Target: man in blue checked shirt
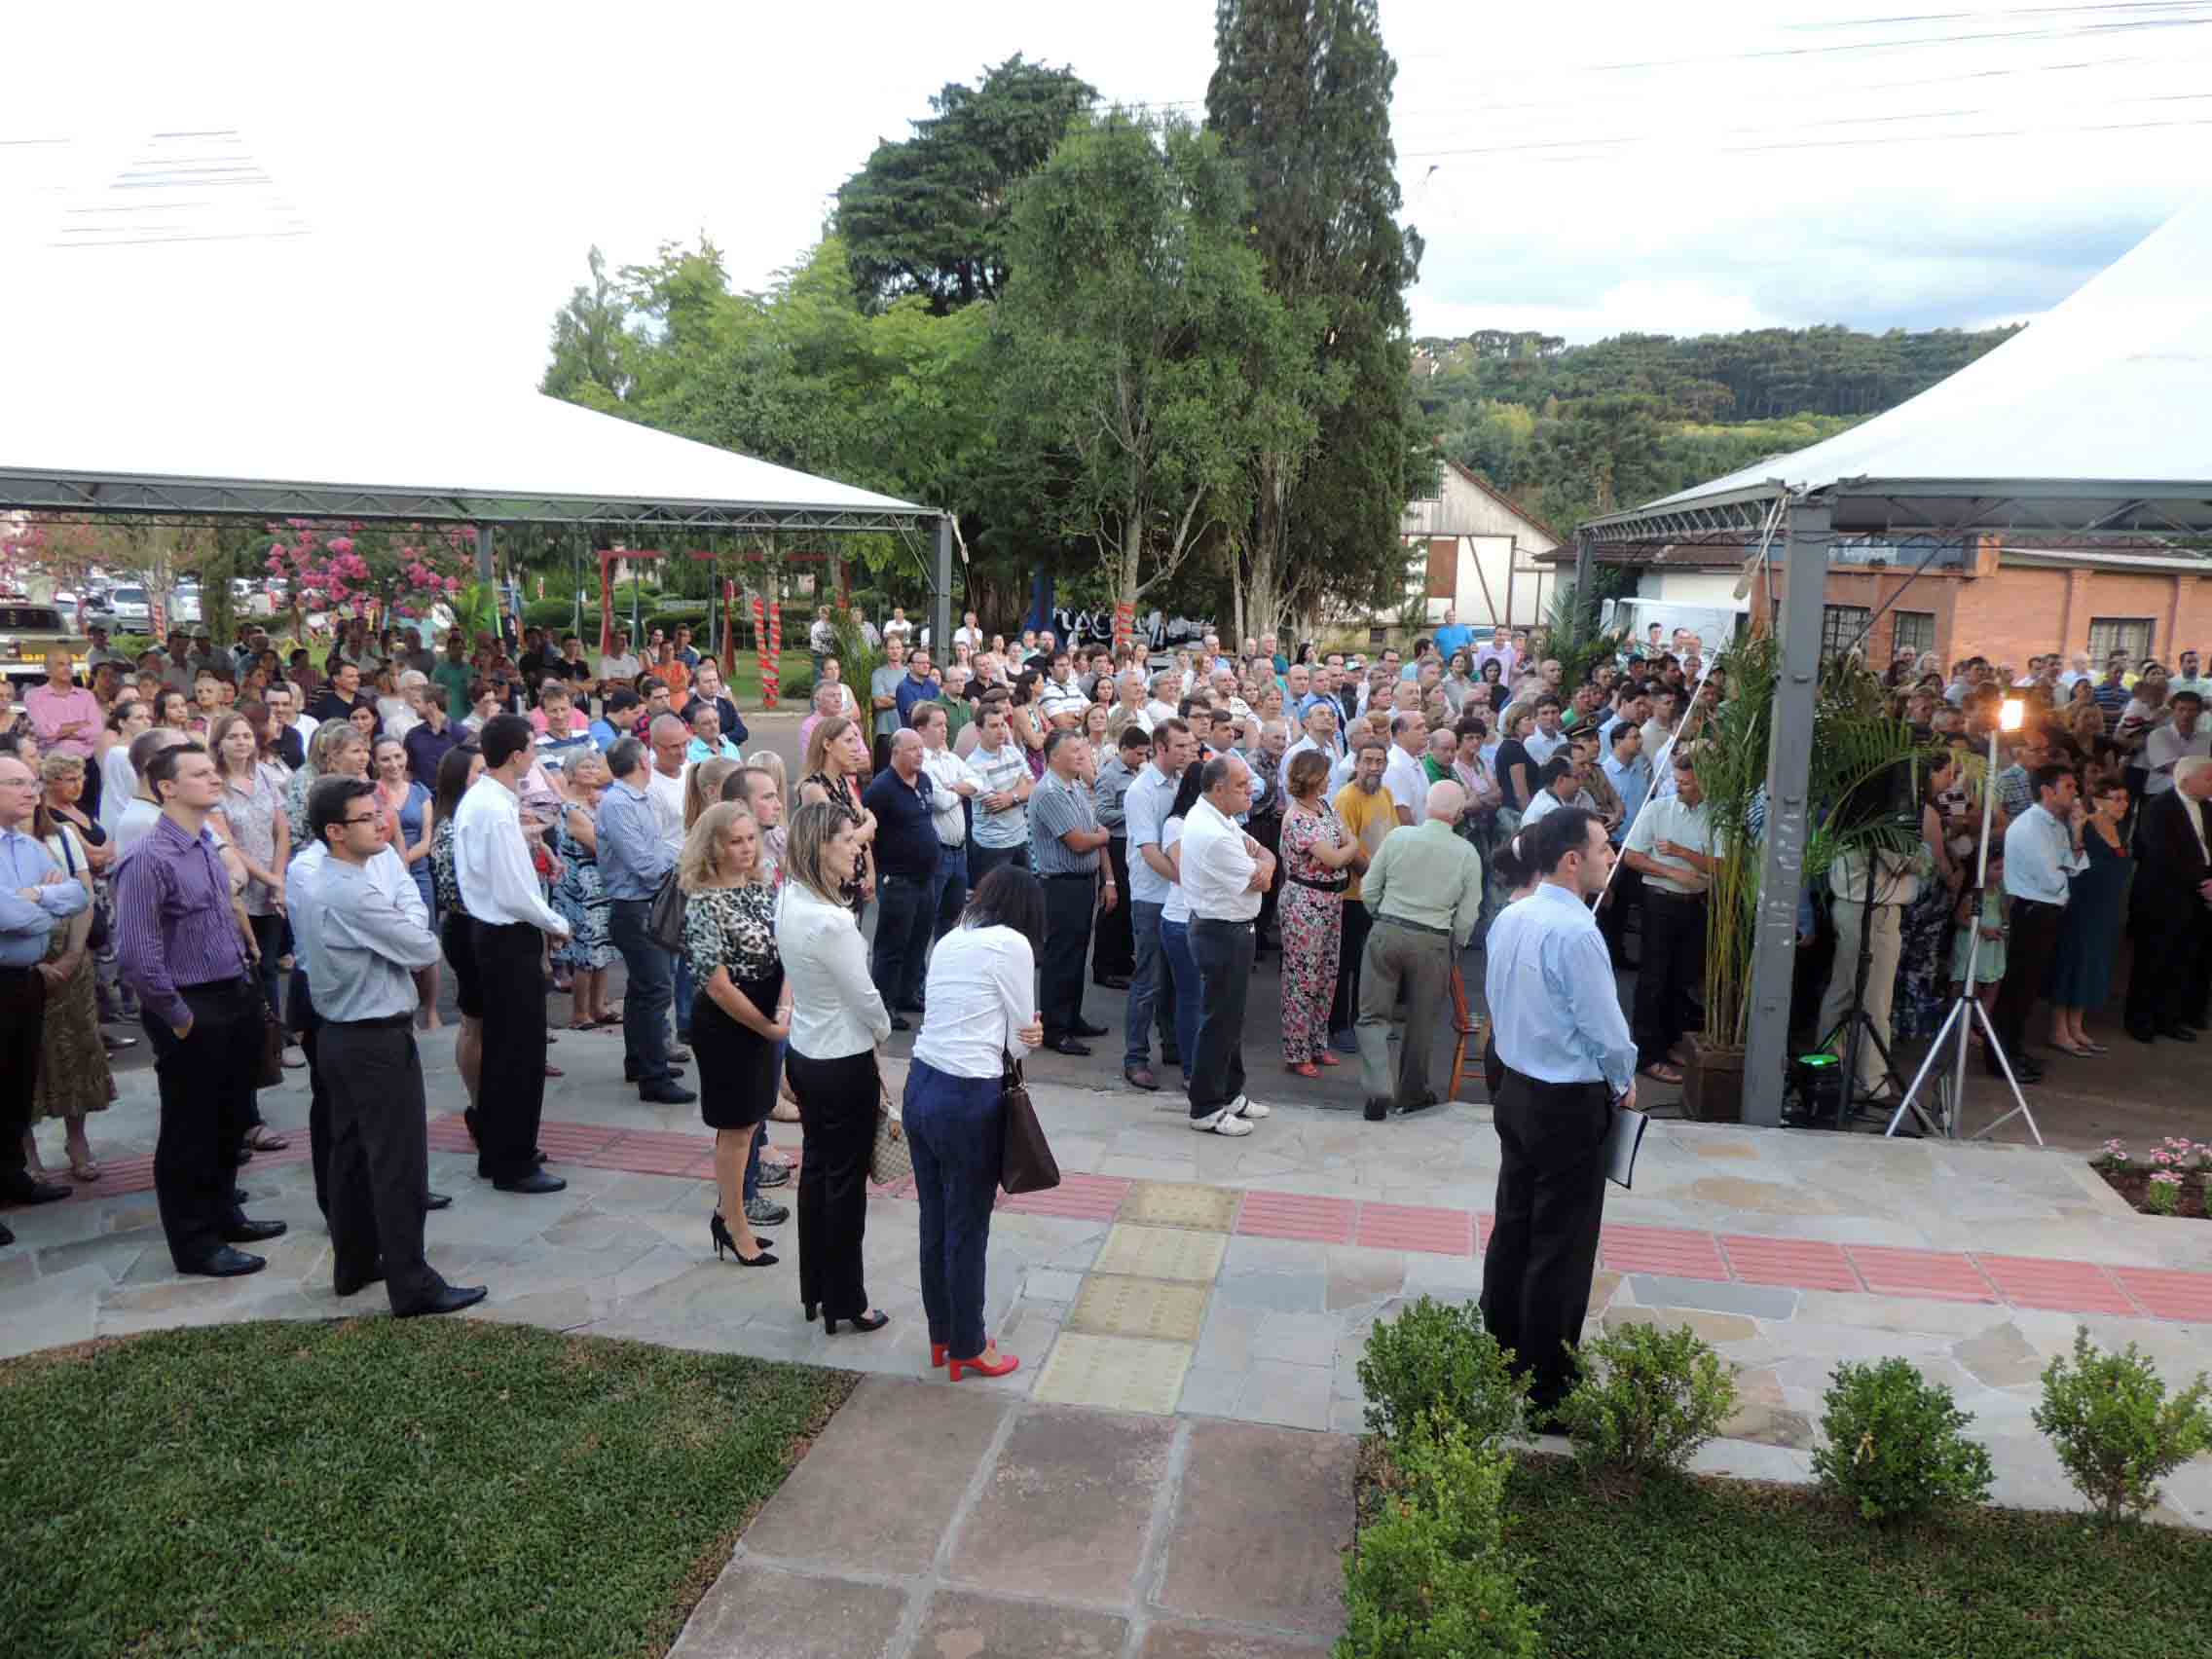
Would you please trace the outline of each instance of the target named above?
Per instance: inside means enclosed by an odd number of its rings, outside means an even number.
[[[1494,1092],[1493,1119],[1501,1149],[1494,1228],[1486,1257],[1481,1304],[1488,1329],[1530,1376],[1530,1414],[1538,1422],[1559,1408],[1575,1377],[1570,1354],[1586,1315],[1604,1199],[1604,1149],[1615,1106],[1634,1107],[1637,1047],[1621,1009],[1614,975],[1588,901],[1602,890],[1615,858],[1600,818],[1584,809],[1565,806],[1521,832],[1520,847],[1541,877],[1531,894],[1501,911],[1488,935],[1486,990],[1502,1080]]]

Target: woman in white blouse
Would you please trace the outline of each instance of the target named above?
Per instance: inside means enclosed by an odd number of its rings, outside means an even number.
[[[930,962],[922,1028],[915,1042],[902,1110],[919,1198],[921,1291],[929,1325],[933,1365],[947,1365],[954,1382],[970,1370],[990,1378],[1016,1370],[1018,1357],[1001,1354],[983,1328],[986,1252],[992,1207],[1002,1169],[1004,1060],[1017,1043],[1032,1050],[1044,1041],[1035,989],[1036,955],[1046,933],[1043,887],[1028,870],[1006,864],[990,871],[970,898],[961,925],[940,940]]]
[[[787,1074],[798,1103],[803,1147],[797,1197],[800,1293],[807,1319],[821,1313],[827,1334],[835,1334],[841,1321],[865,1333],[882,1328],[889,1316],[867,1305],[862,1261],[868,1165],[881,1088],[875,1048],[891,1031],[890,1017],[871,980],[857,919],[842,896],[862,855],[857,829],[829,802],[799,806],[790,827],[776,938],[792,1005]]]

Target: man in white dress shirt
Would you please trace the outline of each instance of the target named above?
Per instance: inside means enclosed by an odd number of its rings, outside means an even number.
[[[945,743],[949,719],[942,705],[931,699],[913,706],[911,723],[923,740],[922,769],[932,781],[931,806],[939,846],[939,866],[933,902],[932,940],[940,939],[958,922],[969,890],[966,800],[979,790],[966,763]]]
[[[1179,851],[1181,885],[1192,910],[1187,939],[1199,977],[1199,1011],[1193,1053],[1188,1058],[1190,1120],[1193,1129],[1234,1137],[1251,1133],[1254,1120],[1269,1116],[1272,1109],[1248,1099],[1240,1048],[1254,955],[1253,922],[1276,862],[1233,820],[1250,809],[1253,780],[1244,760],[1231,753],[1204,762],[1200,796],[1188,813]]]
[[[1417,825],[1424,821],[1428,780],[1422,761],[1427,740],[1426,719],[1418,712],[1395,714],[1390,722],[1391,746],[1382,781],[1391,792],[1401,826]]]
[[[523,833],[519,800],[520,781],[535,761],[535,734],[527,718],[502,714],[488,720],[478,735],[486,769],[464,795],[454,822],[453,854],[456,878],[471,921],[470,934],[483,999],[482,1078],[478,1106],[479,1175],[505,1192],[540,1194],[562,1191],[567,1184],[536,1165],[535,1158],[543,1101],[546,1025],[545,994],[541,978],[542,932],[567,939],[570,927],[544,901]]]

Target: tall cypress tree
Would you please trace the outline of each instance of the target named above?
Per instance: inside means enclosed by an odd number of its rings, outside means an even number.
[[[1217,0],[1217,67],[1207,90],[1208,124],[1246,171],[1253,206],[1251,234],[1272,291],[1296,313],[1317,307],[1323,318],[1311,393],[1317,424],[1309,445],[1263,452],[1256,461],[1253,515],[1242,560],[1247,632],[1255,634],[1316,611],[1325,593],[1368,604],[1393,603],[1403,591],[1407,562],[1399,535],[1403,505],[1423,484],[1426,463],[1409,389],[1410,330],[1404,293],[1417,275],[1421,240],[1397,220],[1401,204],[1388,114],[1395,65],[1382,44],[1376,0]]]

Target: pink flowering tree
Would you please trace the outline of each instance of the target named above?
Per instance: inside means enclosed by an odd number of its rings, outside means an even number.
[[[352,609],[361,614],[376,607],[393,616],[412,618],[426,615],[435,605],[453,602],[472,579],[474,533],[464,526],[370,526],[290,520],[271,527],[263,564],[269,572],[287,581],[295,609]]]

